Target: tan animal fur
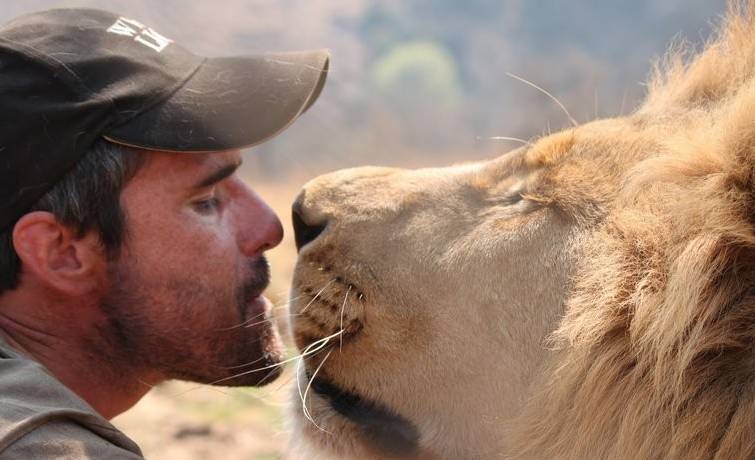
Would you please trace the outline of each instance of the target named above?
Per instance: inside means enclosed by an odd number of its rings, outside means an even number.
[[[589,123],[549,137],[497,159],[469,165],[411,171],[380,168],[345,170],[318,178],[306,185],[299,200],[304,221],[312,225],[328,224],[322,234],[302,248],[294,282],[292,309],[295,338],[301,348],[320,338],[347,329],[332,342],[327,361],[319,353],[306,362],[310,373],[323,364],[318,377],[388,408],[417,428],[417,448],[404,457],[433,459],[512,458],[696,458],[755,459],[755,16],[754,6],[733,2],[717,37],[698,57],[687,59],[677,50],[657,69],[644,104],[630,116]],[[340,416],[322,396],[310,392],[306,403],[314,423],[301,416],[301,398],[296,394],[294,450],[302,458],[391,458],[372,444],[365,429]]]

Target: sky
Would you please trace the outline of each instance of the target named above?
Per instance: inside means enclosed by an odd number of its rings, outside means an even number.
[[[641,101],[651,62],[664,54],[671,42],[685,41],[698,48],[709,38],[725,9],[725,0],[574,0],[570,2],[545,0],[227,0],[220,2],[180,0],[65,0],[1,0],[0,24],[26,12],[55,7],[87,7],[108,9],[146,24],[198,54],[216,56],[318,48],[330,48],[332,55],[330,78],[317,104],[281,136],[253,150],[246,172],[260,178],[276,178],[291,175],[313,175],[334,169],[365,164],[429,166],[494,157],[516,146],[508,142],[489,139],[502,136],[529,139],[567,126],[568,120],[555,103],[516,77],[528,80],[553,93],[579,122],[630,112]]]

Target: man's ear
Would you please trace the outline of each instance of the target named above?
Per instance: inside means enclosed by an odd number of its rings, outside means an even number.
[[[86,294],[97,288],[106,267],[104,254],[98,237],[95,232],[90,231],[81,238],[77,237],[76,232],[59,222],[51,212],[35,211],[22,216],[13,229],[13,245],[21,261],[23,272],[35,277],[38,282],[62,293],[70,295],[81,295]]]

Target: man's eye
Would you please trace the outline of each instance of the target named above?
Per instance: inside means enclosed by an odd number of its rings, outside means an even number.
[[[217,197],[213,197],[194,202],[193,201],[192,206],[195,211],[200,214],[210,214],[216,211],[220,206],[220,201]]]

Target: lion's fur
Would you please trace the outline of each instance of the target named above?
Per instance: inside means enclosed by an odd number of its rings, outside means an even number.
[[[676,54],[652,82],[648,100],[634,116],[635,122],[659,129],[666,138],[658,138],[659,153],[637,163],[625,177],[615,199],[607,198],[606,218],[585,247],[574,293],[567,302],[565,318],[550,340],[559,351],[543,390],[535,396],[520,421],[518,457],[616,458],[629,455],[638,458],[755,458],[755,193],[755,17],[751,10],[736,3],[723,25],[721,36],[688,66]]]
[[[299,202],[312,222],[328,222],[328,231],[301,253],[293,291],[315,292],[333,276],[317,270],[332,269],[366,293],[366,299],[347,311],[347,319],[365,323],[363,338],[333,355],[323,372],[330,380],[389,406],[419,427],[422,448],[439,458],[460,458],[472,451],[480,458],[755,458],[755,28],[755,2],[732,2],[718,34],[697,57],[678,48],[655,69],[646,101],[630,116],[586,124],[539,140],[532,146],[487,163],[415,172],[369,168],[339,172],[308,183]],[[339,419],[327,405],[313,396],[313,415],[341,432],[341,438],[324,436],[304,421],[297,437],[350,458],[363,458],[358,429]],[[345,282],[304,315],[304,304],[294,307],[294,331],[302,341],[339,329],[333,306],[352,285]],[[518,192],[526,199],[517,205],[508,200]],[[430,389],[407,400],[416,388]]]

